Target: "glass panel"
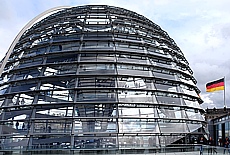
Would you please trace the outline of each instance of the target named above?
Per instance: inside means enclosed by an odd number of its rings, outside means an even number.
[[[135,108],[123,107],[119,107],[119,116],[122,117],[131,117],[146,118],[146,119],[151,118],[155,118],[157,116],[156,112],[154,108]]]
[[[142,89],[151,89],[152,87],[152,82],[149,80],[142,78],[133,78],[129,77],[131,78],[120,77],[119,79],[118,77],[118,87],[121,88],[133,89],[137,88]]]
[[[202,124],[194,124],[196,123],[192,124],[188,123],[188,127],[190,132],[193,132],[202,127]]]
[[[191,85],[195,85],[193,81],[189,78],[190,79],[187,78],[188,79],[184,79],[187,77],[183,77],[182,75],[179,75],[179,80],[184,83],[190,84]]]
[[[148,132],[155,133],[159,133],[156,128],[157,123],[156,120],[152,119],[135,119],[129,118],[131,119],[120,119],[119,122],[119,133],[150,133]]]
[[[199,108],[200,108],[200,106],[198,102],[196,101],[192,101],[184,99],[185,106],[186,105],[190,107]]]
[[[25,83],[23,82],[19,83],[19,82],[14,84],[11,88],[11,93],[16,92],[28,91],[32,91],[36,89],[35,88],[37,85],[38,84],[34,82],[36,81],[26,81]]]
[[[4,137],[4,136],[0,139],[1,143],[1,149],[7,150],[22,149],[28,148],[27,147],[28,144],[29,138],[23,137],[11,136],[13,137]],[[14,141],[11,140],[14,139]]]
[[[60,55],[55,55],[47,56],[46,64],[47,63],[61,63],[66,62],[64,63],[69,62],[77,61],[78,59],[78,54],[65,54],[65,57],[63,57]]]
[[[195,96],[196,98],[198,96],[197,92],[194,90],[192,89],[194,88],[189,88],[185,86],[182,85],[181,88],[183,93],[184,92],[186,94]]]
[[[117,62],[122,63],[122,62],[126,63],[141,64],[141,65],[146,64],[150,64],[146,57],[141,57],[129,55],[117,55]]]
[[[113,91],[114,90],[80,90],[78,91],[77,92],[77,101],[116,101],[115,94]]]
[[[66,77],[64,78],[57,78],[49,79],[48,81],[48,78],[45,82],[45,80],[42,82],[41,83],[40,90],[60,89],[73,88],[75,87],[75,79],[72,77]]]
[[[78,78],[78,87],[94,87],[98,88],[103,87],[115,87],[115,78],[113,77],[88,77],[86,78]]]
[[[177,135],[178,136],[173,135],[170,135],[166,136],[161,136],[159,137],[160,143],[162,146],[168,145],[173,143],[177,141],[182,138],[183,138],[183,136]]]
[[[50,120],[36,120],[34,123],[34,128],[33,132],[36,133],[42,133],[40,134],[49,133],[54,133],[52,134],[59,133],[70,133],[72,128],[72,121],[70,120],[52,120],[48,119]]]
[[[75,149],[107,149],[111,149],[116,148],[118,147],[117,143],[118,145],[116,134],[96,134],[93,136],[83,136],[85,137],[78,136],[74,137],[74,145]]]
[[[158,102],[158,103],[165,104],[169,104],[182,105],[181,100],[183,99],[170,97],[162,96],[156,96],[156,98]]]
[[[58,91],[52,90],[48,91],[44,91],[39,93],[41,94],[38,95],[38,104],[53,103],[70,102],[74,101],[73,100],[73,91],[69,90],[60,90]]]
[[[173,92],[178,92],[178,90],[177,86],[173,86],[160,84],[155,84],[155,87],[159,90],[165,90]]]
[[[123,65],[119,64],[117,66],[117,71],[119,75],[134,75],[139,76],[137,75],[142,76],[150,76],[151,73],[147,67],[141,66],[124,65]]]
[[[21,61],[19,66],[20,68],[27,67],[36,66],[40,64],[42,64],[43,60],[43,58],[33,58],[35,59],[30,59],[24,60],[22,63]]]
[[[44,109],[38,109],[36,113],[35,117],[39,119],[40,118],[54,118],[59,119],[57,118],[71,117],[73,112],[73,107],[66,107],[63,105],[61,105],[61,108],[54,109],[44,110],[46,107],[46,109],[50,108],[50,106],[44,107]]]
[[[97,48],[95,49],[101,48],[112,47],[115,46],[111,43],[109,42],[111,41],[96,41],[98,42],[94,41],[96,42],[90,41],[86,41],[88,42],[83,42],[82,48],[85,49],[90,49]],[[92,39],[91,37],[90,39]]]
[[[101,61],[106,62],[104,61],[109,61],[114,62],[115,60],[115,55],[113,54],[97,54],[97,56],[96,60],[100,62]]]
[[[11,96],[11,97],[6,99],[4,103],[5,106],[9,106],[20,105],[28,105],[33,103],[34,98],[34,94],[32,93],[22,93],[20,94],[15,94],[15,96]],[[23,108],[25,107],[20,107]]]
[[[77,105],[75,116],[82,117],[103,117],[107,118],[108,117],[114,116],[116,115],[114,107],[114,105],[110,103],[106,104],[98,104],[94,103],[96,104],[85,104]]]
[[[159,69],[159,71],[154,71],[156,70],[152,71],[153,76],[160,78],[168,79],[171,80],[175,80],[175,75],[171,74],[170,72],[166,71],[166,73],[162,73],[163,71]]]
[[[10,90],[8,90],[10,85],[4,85],[0,86],[0,95],[1,95],[9,91]]]
[[[82,55],[81,53],[80,60],[81,61],[96,61],[97,57],[97,54],[93,54],[89,53],[90,54],[83,53]]]
[[[56,135],[52,135],[55,130],[51,129],[51,134],[48,136],[42,135],[42,133],[38,135],[34,135],[32,141],[32,146],[27,149],[37,149],[44,150],[55,149],[53,150],[60,149],[66,149],[71,148],[70,142],[70,138],[71,139],[69,135],[64,135],[64,136],[59,133],[56,132],[56,134],[59,134],[58,139]],[[43,130],[42,132],[44,133]],[[45,133],[48,134],[50,133]],[[52,125],[54,125],[53,123]]]
[[[29,114],[31,114],[31,110],[15,110],[11,112],[4,112],[3,115],[5,119],[5,121],[2,121],[1,124],[2,124],[1,127],[2,130],[1,131],[3,135],[6,134],[6,136],[16,135],[18,136],[22,136],[27,133],[30,129],[31,122],[30,124],[29,119],[30,118]]]
[[[179,121],[178,121],[174,123],[170,123],[170,119],[169,121],[168,121],[163,120],[159,121],[159,126],[161,133],[188,133],[189,131],[187,127],[187,124],[185,123],[179,123]],[[176,129],[178,130],[175,130]]]
[[[195,110],[192,110],[188,111],[190,110],[186,111],[187,115],[189,119],[200,120],[204,120],[204,118],[200,113],[193,111]]]
[[[122,148],[146,148],[151,146],[149,145],[155,146],[159,145],[159,143],[158,138],[156,138],[153,136],[137,136],[132,135],[130,136],[121,136],[117,137],[119,138],[119,147]]]
[[[56,75],[69,74],[76,74],[77,66],[77,65],[72,64],[74,65],[67,64],[69,65],[50,66],[48,68],[47,66],[44,72],[44,76],[52,76]]]
[[[85,65],[80,65],[79,72],[79,74],[94,74],[98,75],[99,73],[99,75],[104,74],[115,74],[114,67],[114,65],[112,64],[83,64]]]
[[[28,79],[39,76],[40,72],[41,71],[37,68],[31,68],[33,69],[25,70],[21,71],[16,73],[15,81],[16,80]]]
[[[120,102],[129,103],[148,103],[157,104],[157,103],[154,98],[151,92],[146,91],[130,90],[122,90],[124,91],[119,91],[118,94],[118,99]]]
[[[179,119],[186,118],[185,115],[184,110],[179,110],[181,109],[177,107],[163,108],[165,107],[158,109],[159,117],[162,118],[172,118]]]
[[[80,120],[76,121],[75,122],[75,127],[74,129],[75,133],[79,133],[77,134],[84,133],[91,134],[95,133],[106,132],[110,133],[117,132],[118,127],[117,126],[116,120],[113,119],[105,116],[106,117],[102,119],[100,118],[96,118],[92,119],[88,118],[81,118]],[[79,116],[82,117],[91,117],[89,116]],[[99,117],[101,116],[96,116]],[[102,115],[101,117],[103,117]]]

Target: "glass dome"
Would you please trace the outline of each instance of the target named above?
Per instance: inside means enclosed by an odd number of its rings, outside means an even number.
[[[157,25],[145,17],[134,12],[121,8],[104,5],[88,5],[84,6],[62,8],[51,13],[47,13],[21,31],[11,47],[2,61],[0,85],[0,103],[1,113],[0,118],[1,149],[6,149],[40,150],[45,149],[54,150],[58,149],[87,150],[126,150],[134,147],[140,150],[153,149],[168,146],[186,138],[196,132],[201,132],[205,123],[202,113],[204,112],[200,105],[202,101],[199,97],[200,90],[196,87],[196,81],[185,57],[180,49],[169,35]]]

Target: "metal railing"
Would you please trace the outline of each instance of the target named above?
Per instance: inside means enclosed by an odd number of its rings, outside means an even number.
[[[217,146],[202,145],[196,144],[184,144],[168,146],[154,147],[142,147],[128,146],[128,145],[124,147],[112,146],[101,146],[99,147],[94,144],[89,144],[81,147],[78,145],[74,146],[68,145],[60,145],[56,144],[58,145],[34,145],[29,147],[25,146],[11,147],[7,147],[1,146],[0,150],[0,154],[6,154],[4,153],[11,154],[65,154],[115,154],[113,155],[122,154],[127,154],[131,155],[135,154],[154,155],[210,155],[214,154],[218,155],[223,154],[230,154],[230,148],[226,148]]]

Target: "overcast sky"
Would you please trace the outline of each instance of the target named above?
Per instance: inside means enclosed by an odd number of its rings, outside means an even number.
[[[201,98],[205,101],[202,105],[203,108],[221,108],[224,106],[223,91],[211,93],[205,93],[205,83],[224,77],[226,77],[226,103],[227,107],[230,107],[230,99],[229,95],[230,89],[230,72],[229,68],[230,64],[230,41],[230,1],[228,0],[110,0],[46,0],[0,0],[0,59],[3,58],[13,40],[26,23],[39,14],[51,8],[59,6],[74,6],[90,4],[101,4],[117,6],[131,10],[143,15],[151,20],[158,25],[169,34],[170,37],[173,38],[184,54],[189,63],[191,68],[194,72],[194,76],[198,82],[197,86],[201,91]]]

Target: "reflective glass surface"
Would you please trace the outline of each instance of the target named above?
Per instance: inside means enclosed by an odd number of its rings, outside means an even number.
[[[128,149],[135,147],[141,149],[164,147],[175,143],[203,127],[205,123],[200,105],[203,101],[198,97],[200,92],[196,85],[196,81],[187,61],[174,41],[160,27],[141,15],[124,9],[110,6],[88,5],[63,9],[63,10],[49,15],[36,23],[23,33],[6,62],[0,81],[0,119],[1,149],[32,148],[37,150],[45,148],[54,149],[61,148],[78,150]]]

